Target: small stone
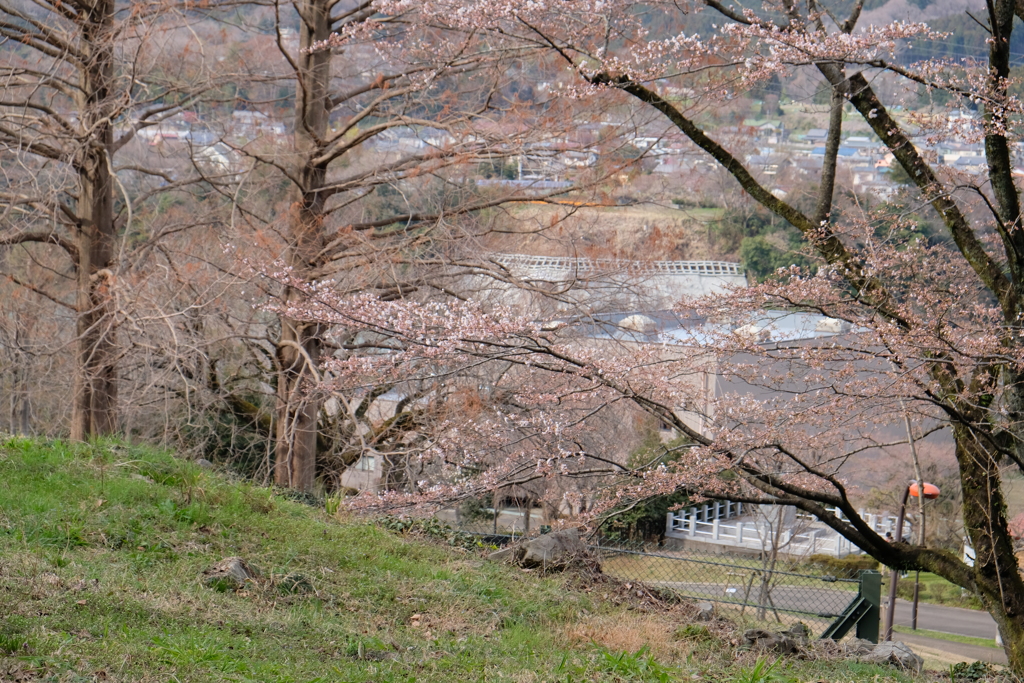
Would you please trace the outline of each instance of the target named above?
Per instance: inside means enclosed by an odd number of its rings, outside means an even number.
[[[758,629],[752,629],[745,632],[740,647],[746,649],[777,652],[783,654],[795,653],[799,649],[796,643],[784,634]]]
[[[256,573],[241,557],[229,557],[222,560],[204,572],[204,583],[209,587],[221,592],[236,591],[244,587],[247,582],[256,580]]]
[[[698,603],[698,612],[697,619],[701,621],[711,621],[714,617],[714,605],[709,602]]]
[[[195,461],[195,464],[199,467],[206,469],[214,467],[214,464],[210,461],[204,458],[200,458]]]
[[[810,639],[810,633],[806,625],[801,622],[792,625],[790,629],[783,633],[798,645],[803,646],[807,645]]]

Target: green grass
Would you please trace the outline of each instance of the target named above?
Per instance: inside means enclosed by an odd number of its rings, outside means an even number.
[[[951,606],[978,610],[982,609],[980,601],[976,596],[964,592],[961,588],[934,574],[926,572],[920,572],[919,602]],[[903,600],[912,600],[915,578],[915,572],[910,572],[908,576],[899,580],[897,585],[898,597]],[[882,575],[882,594],[886,595],[891,574],[889,570],[883,568]]]
[[[572,589],[567,576],[544,576],[485,561],[481,554],[393,533],[371,523],[336,518],[270,490],[234,481],[158,451],[104,442],[90,445],[8,438],[0,441],[0,616],[0,680],[76,681],[265,681],[310,683],[320,681],[602,681],[727,680],[747,667],[725,643],[692,645],[677,638],[672,650],[674,624],[668,616],[640,614],[596,591]],[[913,680],[886,669],[824,662],[788,662],[779,666],[801,680]],[[259,570],[260,580],[244,590],[219,592],[203,585],[202,571],[221,559],[238,554]],[[572,629],[589,621],[606,625],[599,635],[657,634],[650,644],[612,647],[570,637]],[[645,632],[640,620],[662,619]]]
[[[914,630],[908,627],[896,625],[892,629],[898,633],[902,633],[966,644],[979,646],[1002,650],[1002,648],[996,645],[994,639],[986,639],[921,629]]]

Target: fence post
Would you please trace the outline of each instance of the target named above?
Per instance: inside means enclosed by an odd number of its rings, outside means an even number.
[[[880,612],[881,596],[881,576],[879,572],[872,570],[862,570],[859,575],[860,581],[860,595],[870,605],[869,609],[857,623],[857,636],[877,644],[879,637]]]
[[[816,554],[817,546],[817,537],[819,530],[814,528],[809,534],[810,555]]]
[[[736,540],[737,545],[742,545],[744,540],[744,530],[745,522],[738,522],[737,525],[737,542]]]
[[[716,516],[712,523],[712,531],[713,539],[717,541],[720,537],[720,521]]]
[[[689,525],[689,535],[691,538],[696,536],[696,526],[697,520],[696,516],[697,512],[696,509],[693,509],[690,514],[688,519]]]
[[[671,511],[667,513],[666,524],[666,535],[674,531],[674,524],[675,514]]]

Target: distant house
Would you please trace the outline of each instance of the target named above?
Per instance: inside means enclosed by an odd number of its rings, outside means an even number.
[[[760,140],[771,145],[778,144],[783,139],[784,133],[784,127],[781,120],[747,119],[741,124],[745,127],[753,130],[756,137]]]
[[[378,490],[382,474],[381,459],[378,455],[364,455],[342,473],[340,482],[342,487],[353,489],[361,492],[366,491],[376,492]]]
[[[748,166],[751,170],[756,171],[768,176],[777,175],[786,163],[786,159],[779,155],[753,155],[746,158]]]
[[[824,143],[827,138],[828,131],[825,129],[815,128],[810,130],[803,135],[803,140],[808,143],[817,144]]]
[[[793,167],[802,175],[817,175],[821,173],[824,161],[824,155],[795,158],[792,162]]]
[[[848,136],[842,143],[843,146],[850,147],[855,149],[868,151],[877,149],[882,147],[881,141],[865,136]]]
[[[573,186],[572,182],[541,179],[511,179],[493,178],[491,179],[476,179],[475,184],[479,187],[497,187],[520,190],[523,194],[530,195],[542,194],[555,190],[568,189]]]
[[[979,156],[962,156],[947,165],[958,171],[968,173],[979,173],[984,171],[987,167],[987,161],[985,157]]]
[[[405,126],[398,126],[382,132],[374,138],[374,146],[383,151],[410,151],[422,149],[427,147],[444,148],[454,145],[457,141],[451,134],[444,130],[430,127],[416,128]]]
[[[237,180],[238,175],[242,170],[242,157],[237,151],[222,143],[217,143],[213,145],[199,148],[194,153],[195,162],[208,173],[224,177],[224,179],[231,181]]]
[[[841,159],[852,159],[858,155],[859,151],[857,148],[843,145],[839,147],[837,156]],[[824,157],[826,148],[823,146],[813,148],[811,155],[816,156]]]
[[[287,132],[285,125],[281,122],[272,120],[269,116],[261,112],[245,110],[234,110],[231,115],[230,132],[236,135],[244,137],[258,137],[262,135],[283,135]]]
[[[887,169],[875,166],[874,164],[862,164],[853,167],[851,170],[853,177],[852,181],[854,186],[874,184],[884,181]]]

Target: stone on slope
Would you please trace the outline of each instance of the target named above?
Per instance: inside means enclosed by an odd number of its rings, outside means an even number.
[[[924,662],[922,658],[915,653],[901,641],[888,641],[877,644],[872,651],[866,655],[860,657],[861,661],[878,664],[890,664],[900,668],[918,673],[922,670]]]
[[[239,557],[228,557],[209,568],[204,573],[204,584],[209,587],[222,592],[238,590],[244,587],[246,583],[256,579],[256,573],[245,560]]]

